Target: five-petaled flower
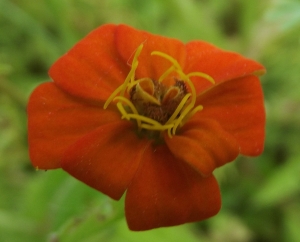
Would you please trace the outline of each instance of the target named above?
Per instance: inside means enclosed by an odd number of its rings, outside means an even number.
[[[262,90],[258,77],[266,71],[263,66],[238,54],[221,50],[203,41],[192,41],[186,44],[174,39],[154,35],[123,25],[108,24],[100,27],[92,32],[77,44],[51,67],[49,74],[53,81],[42,84],[35,89],[30,98],[28,106],[28,120],[30,155],[32,164],[39,169],[50,169],[61,168],[79,180],[118,201],[126,191],[125,212],[129,228],[133,230],[143,230],[203,220],[216,214],[221,206],[219,187],[213,173],[214,169],[234,160],[239,155],[256,156],[262,153],[264,142],[265,115]]]

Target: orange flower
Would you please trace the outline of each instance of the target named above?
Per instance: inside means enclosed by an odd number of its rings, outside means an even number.
[[[28,120],[30,155],[32,164],[39,169],[49,169],[62,168],[76,178],[116,200],[120,199],[126,190],[125,211],[129,228],[133,230],[143,230],[203,220],[216,214],[221,207],[219,186],[212,173],[214,169],[234,160],[238,155],[257,156],[263,151],[264,138],[265,116],[262,92],[258,76],[265,72],[263,66],[238,54],[221,50],[210,44],[200,41],[194,41],[184,44],[177,40],[163,37],[136,30],[125,25],[109,25],[99,27],[78,43],[52,66],[49,73],[53,81],[39,85],[31,95],[28,106]]]

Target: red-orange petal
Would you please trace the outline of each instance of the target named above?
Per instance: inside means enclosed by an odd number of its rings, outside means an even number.
[[[166,145],[162,145],[155,147],[149,146],[143,156],[142,162],[133,181],[128,188],[126,195],[125,206],[126,217],[129,228],[136,231],[153,229],[154,228],[177,225],[189,222],[193,222],[203,220],[216,214],[219,210],[221,205],[220,192],[216,179],[212,175],[204,178],[197,172],[184,162],[177,159],[171,154]]]
[[[207,74],[214,78],[215,82],[218,83],[245,76],[252,74],[261,75],[265,73],[265,68],[259,63],[244,57],[239,54],[232,52],[222,50],[216,47],[211,44],[201,41],[193,41],[186,44],[187,58],[186,65],[184,69],[185,73],[196,72],[202,72]],[[209,82],[199,77],[193,77],[192,79],[198,94],[199,93],[213,85]]]
[[[70,94],[87,99],[100,100],[106,100],[117,87],[123,83],[130,69],[122,59],[118,53],[115,44],[115,34],[116,26],[111,24],[104,25],[96,29],[79,42],[67,53],[55,62],[51,68],[49,74],[56,84]]]
[[[215,121],[211,119],[201,119],[197,120],[192,120],[184,125],[178,134],[170,138],[166,133],[165,140],[167,145],[174,156],[186,162],[190,165],[203,176],[209,176],[213,171],[216,168],[234,160],[239,155],[239,145],[234,136],[227,132]]]
[[[203,105],[204,109],[194,115],[193,119],[201,120],[202,118],[215,120],[221,125],[223,129],[232,134],[237,140],[240,146],[240,150],[241,154],[252,156],[256,156],[262,153],[264,147],[265,129],[265,113],[262,89],[259,80],[256,76],[248,76],[245,77],[229,81],[216,86],[201,95],[198,96],[197,103]]]
[[[90,133],[83,137],[74,144],[66,151],[62,161],[62,168],[76,178],[88,185],[117,200],[121,197],[134,176],[139,165],[146,145],[150,141],[146,139],[139,139],[133,130],[132,123],[127,121],[120,121],[114,123],[105,125]]]
[[[185,47],[183,43],[178,40],[174,39],[151,34],[145,31],[140,31],[125,25],[118,25],[116,32],[116,44],[119,52],[123,58],[124,61],[131,64],[134,54],[137,48],[142,44],[144,44],[142,51],[138,59],[139,63],[136,73],[137,78],[148,77],[157,80],[172,64],[167,60],[161,57],[157,56],[151,56],[151,52],[156,51],[160,51],[171,56],[177,60],[179,64],[183,66],[185,63],[186,54],[185,56]]]
[[[29,151],[30,156],[33,166],[43,169],[52,169],[60,167],[60,161],[63,154],[69,145],[75,142],[79,137],[104,124],[118,120],[120,120],[119,114],[113,109],[103,110],[102,105],[90,104],[75,98],[67,94],[57,87],[54,83],[48,82],[37,87],[31,95],[29,101],[27,110],[28,114],[28,129]]]

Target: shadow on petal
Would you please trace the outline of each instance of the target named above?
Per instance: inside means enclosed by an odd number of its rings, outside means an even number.
[[[207,119],[200,119],[198,120],[192,120],[185,124],[178,134],[171,138],[165,135],[166,142],[170,150],[174,156],[186,162],[204,176],[210,175],[214,170],[216,168],[234,160],[239,155],[239,145],[235,137],[223,129],[216,121]]]
[[[248,59],[237,53],[222,50],[209,43],[202,41],[192,41],[186,44],[187,58],[187,64],[184,70],[187,73],[196,71],[205,73],[211,76],[215,80],[216,84],[230,80],[254,74],[261,75],[265,73],[265,68],[259,63],[250,59]],[[199,93],[203,91],[212,86],[212,84],[198,77],[193,77],[192,79],[196,89],[196,92]]]
[[[113,106],[104,111],[101,104],[90,103],[76,98],[64,92],[52,82],[42,84],[36,88],[30,97],[27,109],[28,115],[28,132],[29,152],[32,164],[40,169],[52,169],[59,168],[62,155],[67,148],[81,137],[104,124],[120,120],[120,115]]]
[[[89,134],[86,135],[79,140],[66,151],[62,161],[62,168],[77,179],[117,200],[121,198],[128,185],[131,181],[139,165],[146,146],[151,141],[144,139],[139,139],[133,130],[132,123],[127,121],[120,121],[110,124],[104,125]]]
[[[249,76],[232,80],[218,85],[197,97],[197,105],[201,104],[205,108],[200,112],[196,113],[192,119],[211,119],[217,121],[224,130],[232,134],[237,140],[239,144],[241,154],[252,156],[256,156],[262,153],[264,147],[265,131],[265,126],[266,118],[264,105],[263,94],[259,79],[255,76]]]
[[[143,49],[139,57],[139,65],[136,72],[137,78],[141,78],[148,77],[157,81],[159,78],[172,64],[168,61],[158,56],[151,56],[151,52],[156,51],[161,51],[171,56],[177,60],[181,66],[184,66],[186,57],[186,53],[184,44],[178,40],[157,35],[151,34],[145,31],[135,29],[131,27],[124,25],[118,25],[116,32],[116,43],[118,50],[120,54],[123,58],[124,62],[131,64],[132,58],[138,46],[144,43]]]
[[[219,187],[216,180],[213,175],[204,178],[187,164],[174,158],[165,144],[157,147],[149,146],[143,155],[142,162],[132,182],[129,186],[126,194],[125,207],[126,217],[129,228],[137,231],[176,225],[203,220],[214,215],[219,211],[221,204]]]
[[[100,101],[105,101],[116,88],[123,83],[129,71],[127,64],[123,61],[116,48],[114,39],[115,37],[116,25],[108,24],[97,28],[76,44],[71,50],[56,61],[49,70],[49,74],[56,84],[69,93],[75,96],[91,100]]]

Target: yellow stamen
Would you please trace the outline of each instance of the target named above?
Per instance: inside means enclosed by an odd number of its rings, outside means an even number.
[[[126,90],[128,85],[130,85],[130,83],[136,81],[134,80],[136,68],[138,67],[138,61],[137,59],[140,54],[143,47],[143,44],[141,44],[137,49],[133,58],[131,69],[125,80],[123,84],[118,87],[110,96],[107,100],[104,105],[104,109],[106,109],[110,103],[118,94],[119,92],[121,96],[124,96],[125,90]]]
[[[131,89],[139,83],[143,81],[148,80],[153,81],[149,78],[140,78],[142,79],[135,80],[130,82],[130,84],[128,84],[127,90],[127,94],[129,94]]]
[[[153,51],[151,55],[159,56],[167,60],[173,64],[159,77],[158,83],[162,82],[174,72],[178,74],[180,80],[186,83],[190,92],[183,97],[173,113],[166,123],[163,124],[151,118],[139,114],[134,104],[129,99],[125,97],[125,92],[129,95],[132,88],[136,85],[136,89],[143,89],[144,93],[141,97],[147,104],[151,98],[151,102],[160,105],[160,102],[152,94],[152,88],[147,81],[153,82],[151,78],[147,77],[135,80],[135,72],[138,66],[138,59],[143,47],[142,43],[137,49],[134,55],[130,70],[123,84],[116,89],[107,100],[104,105],[105,110],[112,101],[117,101],[117,107],[124,119],[129,120],[136,120],[137,124],[139,130],[163,131],[167,131],[169,138],[176,134],[178,127],[180,127],[197,112],[202,110],[203,106],[199,105],[195,107],[196,99],[196,90],[190,78],[195,76],[204,78],[214,84],[215,82],[211,76],[201,72],[192,72],[188,74],[185,74],[177,60],[170,56],[160,51]]]
[[[139,82],[136,86],[136,96],[141,99],[147,102],[155,104],[160,105],[160,101],[158,100],[153,96],[154,92],[154,86],[153,82],[148,80],[146,80]]]
[[[174,71],[175,71],[175,67],[173,66],[172,66],[168,69],[166,69],[168,70],[164,72],[160,77],[158,81],[160,83],[171,73]]]
[[[123,84],[117,88],[110,96],[106,101],[104,104],[104,107],[102,108],[106,109],[111,102],[111,101],[115,100],[114,99],[123,88],[124,84]]]
[[[199,111],[202,111],[203,110],[203,106],[201,105],[199,105],[195,107],[189,114],[185,116],[184,121],[183,119],[181,125],[183,124],[189,119],[196,113]]]
[[[125,109],[121,102],[119,102],[115,105],[117,105],[117,107],[122,115],[122,119],[125,119],[130,120],[130,117],[129,119],[128,114]]]
[[[178,106],[172,115],[166,123],[167,124],[173,123],[178,114],[179,114],[184,106],[191,95],[189,92],[188,94],[186,94],[179,104]]]
[[[115,96],[114,100],[118,100],[122,101],[126,104],[128,105],[128,106],[134,114],[139,115],[137,110],[130,100],[127,99],[127,98],[120,96],[116,97]],[[119,102],[118,101],[117,106],[122,115],[122,119],[124,117],[125,119],[130,120],[130,117],[128,117],[128,114],[125,109],[121,102]],[[142,126],[141,125],[141,121],[139,120],[137,120],[138,127]]]
[[[215,80],[210,76],[204,73],[200,72],[194,72],[190,73],[186,76],[189,77],[196,76],[205,78],[205,79],[209,81],[213,84],[215,84]]]
[[[125,103],[126,103],[133,113],[138,114],[138,112],[135,107],[132,103],[131,101],[124,97],[120,96],[116,97],[115,96],[114,100],[119,100],[124,102]]]
[[[172,57],[162,52],[158,51],[154,51],[150,54],[152,55],[155,55],[160,56],[170,61],[176,69],[181,69],[181,66],[179,64],[177,60],[176,60]]]
[[[142,128],[144,128],[150,130],[162,130],[160,131],[171,129],[173,126],[173,124],[167,125],[163,125],[159,124],[161,125],[156,125],[142,124]]]
[[[134,114],[127,114],[129,118],[132,118],[136,120],[139,120],[146,123],[151,124],[154,126],[158,127],[162,125],[163,124],[161,124],[158,122],[152,119],[145,116]]]
[[[124,89],[122,89],[122,91],[120,93],[121,96],[124,96],[125,91],[129,82],[132,81],[134,81],[135,73],[136,69],[138,66],[138,61],[137,59],[141,52],[143,47],[143,44],[141,44],[137,49],[133,59],[131,69],[128,75],[125,80],[123,86],[124,84]]]

